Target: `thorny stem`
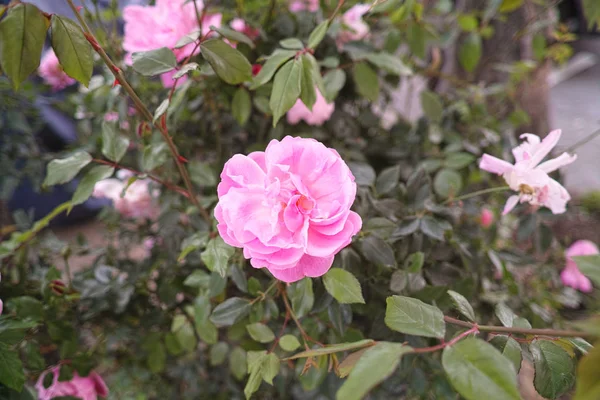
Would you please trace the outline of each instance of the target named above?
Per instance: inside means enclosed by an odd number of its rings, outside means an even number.
[[[300,322],[293,311],[288,299],[286,290],[285,286],[281,285],[280,289],[284,303],[286,308],[286,313],[289,313],[292,319],[295,323],[302,336],[305,343],[312,342],[319,345],[323,346],[323,344],[315,340],[308,335],[302,326]]]
[[[82,18],[72,0],[66,0],[78,20],[93,48],[97,52],[113,74],[120,85],[122,86],[134,103],[136,107],[148,121],[154,125],[160,132],[167,144],[173,157],[187,190],[190,195],[189,199],[198,210],[204,219],[210,224],[212,219],[207,210],[199,203],[198,199],[194,193],[193,187],[188,173],[180,158],[179,153],[165,125],[153,122],[153,115],[143,103],[126,79],[121,69],[117,67],[104,50],[98,43],[96,38],[84,19]]]
[[[477,326],[480,332],[503,333],[508,333],[528,335],[534,335],[554,337],[596,337],[597,335],[591,333],[574,330],[541,329],[522,328],[484,325],[479,325],[472,323],[459,320],[451,317],[445,316],[444,319],[447,323],[470,328]]]
[[[461,200],[467,199],[469,198],[491,193],[506,191],[507,190],[511,188],[508,186],[501,186],[503,187],[498,187],[485,189],[469,193],[458,197],[450,198],[449,198],[441,204],[446,204]]]
[[[427,353],[436,351],[444,349],[446,347],[451,346],[456,343],[460,340],[472,334],[478,334],[479,330],[477,324],[472,324],[473,326],[468,330],[455,337],[448,342],[444,342],[434,346],[422,348],[417,348],[413,349],[412,353]]]

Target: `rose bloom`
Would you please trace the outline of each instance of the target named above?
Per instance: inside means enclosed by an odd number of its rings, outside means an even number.
[[[118,179],[111,178],[100,181],[94,186],[93,197],[103,197],[112,200],[113,205],[118,212],[126,218],[141,219],[156,219],[159,213],[159,209],[156,203],[156,199],[160,193],[156,189],[151,191],[149,187],[151,180],[147,179],[139,179],[132,183],[127,189],[124,196],[120,196],[127,184],[127,180],[132,174],[127,171],[119,171],[117,174]]]
[[[312,108],[312,112],[299,98],[292,108],[287,113],[287,122],[294,125],[300,122],[300,120],[304,120],[307,124],[317,126],[321,125],[330,118],[335,108],[335,103],[328,103],[320,92],[318,88],[315,87],[316,95],[316,101]]]
[[[586,240],[579,240],[572,244],[565,252],[566,260],[566,265],[560,274],[563,285],[588,293],[592,291],[592,285],[590,281],[586,276],[582,274],[572,257],[577,256],[595,255],[600,253],[597,247],[593,242]]]
[[[289,9],[291,12],[308,11],[313,13],[319,11],[319,0],[294,0],[289,4]]]
[[[45,53],[40,62],[40,65],[38,69],[38,74],[44,81],[46,83],[51,86],[52,90],[55,91],[61,90],[75,83],[77,81],[70,77],[64,72],[54,51],[51,49]]]
[[[123,48],[127,51],[126,62],[131,63],[131,53],[149,51],[164,47],[173,48],[181,38],[199,29],[196,12],[193,2],[185,4],[185,0],[157,0],[155,6],[146,6],[134,5],[126,6],[123,11],[124,24],[124,35]],[[202,22],[202,36],[209,32],[211,24],[218,27],[221,25],[222,14],[206,14]],[[178,61],[182,61],[194,52],[195,44],[191,43],[181,48],[173,50]],[[176,71],[172,70],[160,76],[165,87],[172,87],[175,82],[172,78]],[[198,12],[202,12],[204,6],[202,1],[197,0]],[[184,82],[182,77],[178,83]],[[194,53],[198,53],[198,48]]]
[[[486,208],[485,208],[481,210],[480,221],[480,223],[483,228],[488,228],[493,224],[494,220],[494,215],[492,211]]]
[[[541,205],[547,207],[555,214],[566,212],[566,204],[570,200],[570,196],[566,189],[554,179],[550,178],[548,174],[575,161],[577,157],[563,152],[559,157],[540,163],[557,144],[561,135],[561,129],[550,132],[542,141],[538,136],[531,134],[524,134],[520,136],[526,141],[512,150],[516,161],[514,165],[485,153],[480,162],[480,168],[486,171],[502,175],[510,188],[519,194],[509,197],[504,209],[503,215],[507,214],[519,203],[527,202],[535,206]]]
[[[253,152],[247,156],[236,154],[225,164],[218,187],[219,201],[214,212],[218,223],[217,228],[224,241],[232,246],[243,248],[243,253],[254,268],[267,268],[276,278],[286,282],[293,282],[306,277],[317,277],[326,273],[331,266],[335,255],[351,242],[353,236],[361,229],[362,221],[358,214],[350,210],[355,198],[357,187],[350,169],[335,150],[326,147],[316,140],[288,136],[280,141],[272,140],[264,152]]]
[[[337,36],[336,41],[339,47],[348,42],[360,40],[366,37],[370,30],[369,25],[362,20],[363,15],[367,13],[371,6],[366,4],[357,4],[351,8],[341,16],[340,21],[342,26],[340,31]]]
[[[96,372],[92,372],[86,377],[81,377],[74,371],[73,378],[69,381],[58,381],[60,367],[56,366],[49,371],[44,372],[39,378],[35,386],[38,392],[38,400],[50,400],[57,397],[70,396],[79,398],[83,400],[96,400],[98,396],[103,397],[108,396],[109,390],[101,377]],[[44,387],[44,379],[49,372],[53,374],[53,380],[51,385],[47,388]]]

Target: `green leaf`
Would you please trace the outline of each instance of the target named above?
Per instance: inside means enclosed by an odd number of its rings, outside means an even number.
[[[354,175],[356,184],[360,186],[370,186],[374,184],[376,179],[376,175],[375,171],[372,166],[366,163],[358,162],[349,162],[348,165],[353,175]]]
[[[286,49],[295,50],[300,50],[304,49],[304,44],[299,39],[295,38],[289,38],[281,40],[280,39],[279,45],[280,43],[280,46]]]
[[[495,313],[498,318],[505,327],[512,327],[514,321],[517,317],[511,309],[504,303],[498,303],[495,308]]]
[[[278,68],[291,58],[296,55],[296,51],[290,50],[283,50],[279,49],[274,51],[272,55],[270,56],[262,67],[260,71],[253,79],[252,84],[250,88],[254,90],[259,87],[271,80]]]
[[[329,21],[325,20],[315,27],[309,36],[307,48],[311,49],[315,49],[321,42],[324,38],[326,34],[329,27]]]
[[[465,167],[474,163],[477,158],[471,154],[462,152],[457,153],[449,153],[445,160],[444,164],[447,168],[454,169],[460,169]]]
[[[600,4],[595,0],[583,0],[583,12],[588,23],[588,29],[591,31],[595,23],[600,27]]]
[[[278,357],[273,353],[269,353],[266,357],[263,362],[262,369],[262,376],[265,381],[271,385],[273,385],[273,380],[279,372],[280,368],[280,361]]]
[[[524,1],[525,0],[503,0],[500,6],[499,11],[504,13],[507,12],[511,12],[517,9],[523,5]]]
[[[247,44],[250,48],[254,48],[255,46],[254,42],[250,38],[244,34],[240,32],[236,31],[225,26],[218,27],[210,26],[210,29],[217,32],[222,36],[230,40],[235,42]]]
[[[568,353],[560,346],[547,340],[534,340],[529,346],[533,359],[535,370],[534,385],[536,390],[542,397],[555,399],[570,390],[575,382],[575,365],[574,361]]]
[[[236,297],[232,297],[215,307],[209,319],[218,327],[230,326],[247,316],[250,311],[250,301]]]
[[[301,89],[300,98],[309,110],[311,110],[316,101],[316,96],[315,83],[313,79],[313,65],[307,55],[303,55],[301,58],[302,66]]]
[[[600,286],[600,255],[591,255],[589,256],[579,256],[573,257],[573,259],[582,273],[593,281],[595,285]]]
[[[464,70],[468,72],[473,72],[479,63],[482,53],[482,43],[481,36],[474,32],[468,35],[463,41],[460,46],[458,55],[460,63]]]
[[[225,362],[229,348],[228,344],[224,342],[219,342],[212,346],[211,347],[209,356],[210,360],[210,366],[217,366],[222,364]]]
[[[146,76],[155,76],[173,70],[177,65],[177,61],[173,52],[173,51],[166,47],[164,47],[157,49],[144,52],[136,52],[132,54],[133,68],[136,72]]]
[[[307,277],[288,286],[287,291],[292,304],[292,308],[298,319],[301,318],[313,309],[314,301],[314,297],[312,279]]]
[[[339,91],[344,87],[346,80],[346,73],[341,69],[337,68],[331,70],[324,75],[323,80],[325,92],[326,93],[322,93],[328,102],[334,101],[338,95]]]
[[[380,173],[376,180],[375,185],[377,193],[381,195],[390,193],[397,187],[400,177],[401,172],[399,164],[385,169]]]
[[[244,55],[223,41],[218,39],[211,39],[203,42],[200,46],[202,55],[212,67],[218,76],[224,81],[229,84],[236,85],[249,80],[252,78],[252,69],[251,65]]]
[[[444,241],[444,233],[447,231],[452,229],[451,225],[448,222],[440,220],[430,216],[426,216],[420,220],[420,228],[423,233],[429,237],[440,241]]]
[[[289,352],[294,351],[299,348],[301,344],[296,337],[290,334],[285,334],[287,335],[282,336],[279,341],[279,345],[284,351],[288,351]]]
[[[232,115],[237,122],[240,126],[244,126],[250,116],[252,105],[250,96],[248,92],[245,88],[241,87],[236,90],[236,91],[232,100]]]
[[[481,400],[483,396],[487,400],[500,400],[521,399],[517,385],[516,373],[510,361],[506,358],[494,347],[483,340],[472,338],[468,338],[445,348],[442,357],[442,364],[450,382],[460,395],[469,400]]]
[[[129,146],[129,139],[117,133],[109,123],[103,121],[102,128],[102,153],[109,159],[117,163],[123,158]]]
[[[162,101],[155,111],[153,118],[153,123],[156,123],[160,117],[166,113],[168,109],[170,104],[170,100],[167,98]]]
[[[147,362],[149,370],[154,373],[159,373],[163,371],[165,367],[166,361],[166,352],[165,347],[162,342],[158,341],[146,351],[149,351]]]
[[[273,115],[273,126],[275,126],[279,120],[295,103],[300,96],[301,90],[302,64],[300,60],[292,60],[283,65],[274,77],[274,82],[269,104]]]
[[[195,63],[196,62],[193,62],[186,64],[179,68],[177,72],[174,74],[172,78],[173,80],[178,79],[182,77],[190,72],[194,70],[199,70],[200,68],[199,64]]]
[[[366,396],[368,392],[392,374],[397,367],[403,354],[410,352],[412,348],[399,343],[383,342],[379,342],[374,346],[368,348],[360,358],[350,373],[347,379],[336,393],[336,399],[341,400],[359,400]]]
[[[576,349],[583,354],[587,354],[591,351],[593,347],[589,342],[584,339],[580,338],[567,338],[565,339],[561,339],[566,341]]]
[[[383,69],[388,72],[395,75],[402,76],[408,76],[413,74],[412,70],[402,62],[401,58],[388,53],[381,52],[377,53],[368,53],[365,58],[370,62],[378,67]]]
[[[394,252],[390,245],[382,239],[374,235],[369,235],[359,242],[361,251],[367,260],[378,266],[382,266],[390,268],[396,267],[396,262]]]
[[[80,181],[74,194],[71,201],[73,206],[85,202],[92,194],[96,183],[101,180],[109,178],[114,172],[114,167],[103,165],[98,165],[89,170]]]
[[[522,356],[521,347],[517,341],[511,337],[504,335],[498,335],[493,337],[490,343],[495,347],[510,361],[517,372],[521,369]]]
[[[391,296],[386,299],[387,304],[385,318],[385,323],[390,329],[407,334],[430,337],[440,338],[444,338],[445,334],[445,328],[444,315],[437,307],[429,305],[417,299],[397,295]]]
[[[180,38],[176,43],[174,47],[176,49],[178,49],[184,47],[189,44],[193,43],[199,39],[202,35],[201,29],[197,29]]]
[[[142,156],[142,160],[141,162],[143,171],[149,172],[162,165],[167,161],[169,153],[168,152],[168,147],[166,143],[160,143],[156,144],[151,144],[145,147]]]
[[[49,23],[39,9],[32,4],[22,3],[10,8],[6,16],[0,23],[0,62],[3,72],[10,78],[15,89],[33,72],[37,69],[39,65]]]
[[[25,378],[22,364],[18,352],[12,349],[7,345],[0,342],[0,383],[9,388],[21,391],[25,382]]]
[[[425,114],[431,121],[438,123],[441,121],[443,114],[443,104],[440,98],[436,93],[429,91],[423,91],[420,98],[422,107]]]
[[[457,22],[461,29],[466,32],[471,32],[475,31],[478,27],[478,22],[476,17],[472,14],[463,14],[458,17],[458,18]]]
[[[422,24],[418,23],[413,23],[408,27],[407,34],[407,40],[411,51],[413,52],[415,56],[421,59],[425,59],[426,51],[426,39],[427,33],[425,28]]]
[[[199,336],[201,340],[208,344],[215,344],[218,340],[218,330],[216,326],[209,320],[199,320],[201,321],[195,320],[195,329]]]
[[[271,329],[266,325],[259,322],[251,324],[246,326],[246,329],[251,337],[251,338],[260,343],[269,343],[275,340],[275,335]]]
[[[408,273],[419,273],[424,265],[425,256],[423,252],[415,252],[408,257],[405,262],[405,266]]]
[[[339,378],[343,378],[347,377],[363,354],[368,350],[368,348],[364,348],[348,355],[338,366]]]
[[[247,372],[247,360],[246,351],[237,345],[231,352],[229,358],[229,367],[234,377],[238,380],[242,380]]]
[[[471,321],[475,322],[475,316],[474,311],[471,305],[465,297],[459,293],[448,289],[447,293],[451,298],[457,309],[460,313]]]
[[[447,198],[456,196],[462,189],[463,184],[461,175],[456,171],[451,169],[443,168],[438,171],[435,176],[433,184],[435,192],[443,198]]]
[[[356,303],[364,304],[365,302],[362,293],[361,287],[359,282],[351,272],[338,268],[331,268],[323,277],[323,283],[328,293],[335,298],[338,302],[343,304]]]
[[[10,298],[7,305],[10,309],[14,309],[18,318],[24,320],[41,321],[43,318],[43,304],[38,300],[33,297],[29,296],[21,296],[19,297]]]
[[[376,342],[371,339],[365,339],[359,341],[347,343],[343,343],[331,345],[326,346],[314,349],[303,351],[285,359],[286,360],[292,360],[302,358],[314,357],[348,351],[366,347],[371,346]]]
[[[575,393],[573,400],[596,400],[600,398],[600,368],[597,367],[600,366],[600,343],[597,343],[593,350],[581,359],[577,368],[577,375]]]
[[[377,74],[367,63],[361,62],[356,64],[353,69],[353,76],[356,87],[358,93],[371,101],[375,102],[379,97],[380,86],[379,85],[379,79]]]
[[[171,327],[171,331],[175,336],[179,344],[184,351],[189,353],[195,350],[197,344],[196,337],[194,333],[194,329],[191,324],[189,320],[183,315],[179,314],[174,317]]]
[[[53,160],[48,164],[46,177],[43,184],[45,186],[51,186],[66,183],[72,180],[80,170],[92,161],[92,157],[87,152],[79,151],[64,159]]]
[[[59,61],[62,68],[66,74],[80,82],[87,87],[93,72],[93,50],[90,44],[84,35],[80,26],[73,21],[53,13],[51,20],[51,31],[52,47]]]
[[[229,259],[232,257],[235,251],[234,248],[225,243],[220,236],[217,236],[210,240],[207,245],[205,251],[202,252],[201,257],[202,260],[210,271],[214,271],[218,273],[223,277],[225,277],[227,273]]]
[[[201,339],[208,344],[215,344],[218,339],[218,331],[215,325],[209,320],[211,309],[210,299],[206,296],[198,296],[194,303],[194,318],[196,331]],[[195,274],[191,274],[183,284],[189,285],[188,280]],[[205,271],[198,270],[194,272],[203,272]],[[208,279],[209,279],[208,275],[204,273]]]

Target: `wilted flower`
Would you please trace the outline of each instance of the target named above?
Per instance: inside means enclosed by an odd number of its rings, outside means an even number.
[[[483,228],[487,228],[493,224],[494,220],[494,215],[492,211],[486,208],[481,209],[480,219],[480,223]]]
[[[199,29],[198,20],[193,2],[186,2],[186,0],[157,0],[155,6],[146,6],[134,5],[126,6],[123,11],[123,17],[125,22],[123,48],[129,53],[126,58],[127,63],[131,63],[131,53],[154,50],[163,47],[173,48],[181,38]],[[209,32],[211,24],[217,27],[221,25],[222,14],[206,14],[202,22],[202,36]],[[196,54],[199,50],[194,50],[195,44],[191,43],[174,51],[177,60],[181,61],[193,53]],[[172,87],[175,82],[172,78],[176,71],[171,71],[161,75],[164,87]],[[204,9],[203,1],[198,0],[196,3],[200,12]]]
[[[586,240],[579,240],[572,244],[565,252],[566,260],[566,265],[560,275],[564,285],[580,290],[580,291],[588,293],[592,291],[592,285],[590,281],[586,276],[582,274],[572,257],[577,256],[595,255],[600,253],[597,247],[593,242]]]
[[[351,8],[341,16],[340,21],[342,25],[337,37],[336,41],[339,47],[348,42],[353,41],[360,40],[366,37],[370,30],[368,24],[362,19],[363,15],[367,13],[371,6],[366,4],[357,4]]]
[[[101,376],[95,372],[91,372],[87,377],[81,377],[74,371],[72,380],[66,381],[59,381],[60,366],[57,366],[41,374],[35,386],[38,392],[38,400],[50,400],[59,397],[69,396],[79,398],[83,400],[97,400],[98,396],[103,397],[108,396],[109,390]],[[44,382],[45,378],[48,373],[53,373],[53,378],[52,383],[48,388],[44,387]]]
[[[282,141],[271,140],[265,152],[253,152],[247,156],[236,154],[225,164],[218,187],[219,201],[214,211],[218,224],[217,228],[224,241],[232,246],[243,248],[243,254],[256,269],[266,267],[276,278],[286,282],[294,282],[306,276],[317,277],[326,273],[331,266],[335,255],[352,241],[352,237],[361,229],[362,221],[358,214],[350,210],[355,198],[357,187],[350,169],[335,150],[326,147],[317,140],[286,136]]]
[[[307,11],[311,12],[315,12],[319,10],[319,0],[294,0],[290,2],[289,9],[292,12]]]
[[[291,124],[296,124],[300,122],[300,120],[304,120],[307,124],[319,126],[321,125],[330,118],[335,108],[335,103],[328,103],[320,92],[318,88],[315,88],[316,94],[316,101],[312,108],[312,112],[299,98],[292,108],[287,113],[287,121]]]
[[[70,77],[64,72],[54,51],[51,49],[45,53],[40,62],[40,65],[38,69],[38,73],[48,85],[50,85],[54,92],[65,88],[75,83],[77,81]]]
[[[533,205],[541,205],[547,207],[555,214],[566,212],[566,203],[570,200],[570,196],[566,189],[554,179],[550,178],[548,174],[576,160],[576,156],[565,153],[556,158],[540,163],[556,145],[561,135],[561,129],[550,132],[542,141],[538,136],[531,134],[524,134],[520,136],[526,141],[512,150],[516,161],[514,165],[485,153],[480,161],[480,168],[489,172],[502,175],[511,189],[520,193],[509,197],[504,209],[503,215],[508,213],[519,203],[527,202]]]

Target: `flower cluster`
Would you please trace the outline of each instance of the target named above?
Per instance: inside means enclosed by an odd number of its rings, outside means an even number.
[[[61,90],[67,87],[74,84],[76,80],[68,76],[64,71],[54,51],[51,49],[45,53],[40,62],[40,65],[38,71],[39,76],[55,91]]]
[[[57,366],[41,374],[35,386],[38,392],[38,400],[50,400],[59,397],[65,397],[67,396],[79,398],[83,400],[97,400],[98,396],[103,397],[108,396],[109,390],[101,376],[95,372],[91,372],[87,377],[81,377],[75,371],[72,379],[67,381],[59,381],[60,366]],[[45,378],[48,373],[52,374],[53,378],[50,386],[46,387],[44,385]]]
[[[272,140],[264,152],[255,152],[248,155],[235,155],[225,164],[218,187],[219,201],[214,211],[221,237],[229,245],[242,248],[245,256],[255,268],[266,268],[277,278],[286,282],[294,282],[306,276],[317,277],[327,272],[331,266],[335,255],[352,241],[352,237],[361,229],[362,221],[358,214],[350,210],[355,198],[357,187],[350,169],[335,150],[326,147],[317,140],[286,136],[282,141]]]
[[[570,199],[570,195],[562,185],[552,178],[548,174],[575,161],[577,156],[564,153],[556,158],[540,163],[549,154],[559,141],[561,134],[561,129],[550,132],[542,141],[538,136],[531,134],[524,134],[520,136],[526,141],[512,150],[515,160],[514,165],[485,153],[480,161],[480,168],[489,172],[502,175],[510,188],[519,194],[509,197],[502,214],[507,214],[519,203],[527,202],[533,205],[547,207],[555,214],[566,212],[566,204]]]

